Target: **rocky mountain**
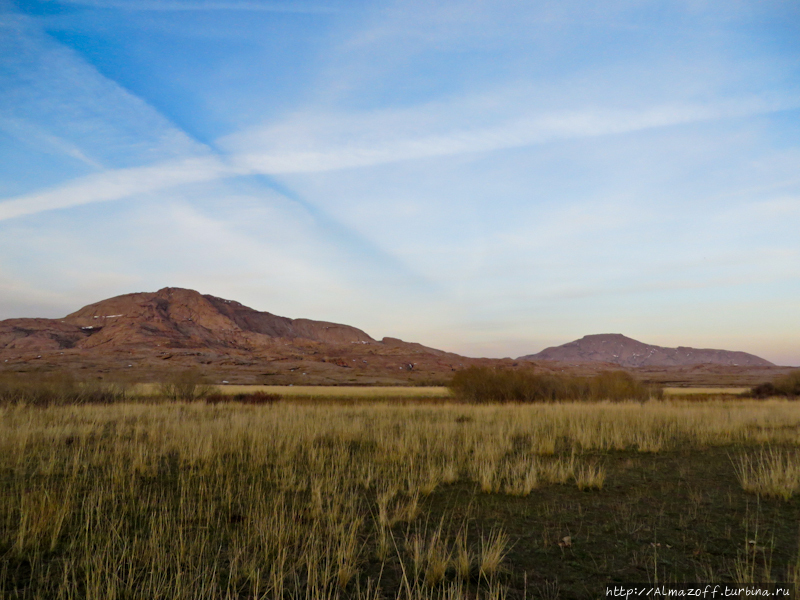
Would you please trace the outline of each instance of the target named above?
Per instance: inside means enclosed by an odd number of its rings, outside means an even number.
[[[671,349],[643,344],[620,335],[592,336],[518,360],[466,357],[389,337],[377,340],[356,327],[322,321],[289,318],[255,310],[234,301],[179,288],[165,288],[156,292],[127,294],[91,304],[60,319],[29,318],[0,321],[0,370],[35,375],[59,370],[82,379],[95,378],[137,382],[159,381],[178,370],[197,369],[211,382],[251,384],[344,384],[373,385],[446,384],[454,371],[473,365],[532,370],[545,373],[569,373],[586,376],[611,368],[625,368],[642,380],[679,385],[730,385],[759,383],[783,372],[766,361],[744,353],[715,350]]]
[[[354,327],[309,319],[292,319],[254,310],[239,303],[181,288],[165,288],[156,292],[127,294],[91,304],[61,319],[13,319],[0,322],[0,349],[57,350],[68,348],[87,349],[101,347],[107,348],[144,345],[171,348],[217,347],[250,349],[271,344],[275,338],[293,340],[298,338],[326,343],[375,342],[368,334]]]
[[[670,367],[706,364],[748,367],[774,366],[773,363],[754,355],[743,352],[711,349],[698,349],[687,347],[670,348],[646,344],[620,334],[600,334],[587,336],[560,346],[547,348],[539,353],[523,356],[518,360],[541,361],[557,361],[571,363],[604,362],[632,368],[641,367]]]
[[[252,309],[238,302],[179,288],[165,288],[156,292],[126,294],[91,304],[60,319],[11,319],[0,322],[0,366],[17,370],[67,369],[71,371],[109,373],[123,371],[133,378],[152,379],[168,369],[198,367],[233,381],[267,383],[307,382],[312,383],[395,383],[438,378],[465,364],[471,364],[489,359],[471,359],[394,338],[374,339],[362,330],[347,325],[301,318],[294,319]]]

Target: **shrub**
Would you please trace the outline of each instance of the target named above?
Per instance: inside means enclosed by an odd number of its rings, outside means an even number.
[[[211,394],[206,397],[206,402],[210,404],[215,404],[231,402],[239,402],[244,404],[259,405],[273,404],[281,399],[281,395],[276,393],[269,393],[262,391],[247,393],[238,393],[234,395],[226,395],[219,393],[215,393]]]
[[[590,396],[592,400],[613,400],[617,401],[629,399],[644,400],[654,398],[661,399],[663,395],[662,388],[644,385],[628,373],[623,371],[609,371],[600,373],[589,380]]]
[[[751,388],[749,394],[751,397],[763,399],[764,398],[774,397],[779,395],[773,383],[763,383]]]
[[[750,391],[750,396],[757,398],[777,397],[775,396],[794,398],[800,397],[800,368],[778,378],[773,382],[760,384],[754,387]]]
[[[621,371],[605,372],[591,378],[562,375],[536,374],[531,371],[507,369],[497,369],[489,367],[471,367],[455,373],[449,386],[455,396],[464,400],[476,402],[499,401],[550,402],[566,400],[644,400],[656,397],[660,398],[662,393],[660,389],[647,386],[636,380],[628,373]]]
[[[214,390],[213,386],[207,385],[203,377],[197,370],[190,369],[174,373],[163,381],[159,387],[159,394],[164,398],[175,401],[191,401],[203,398],[211,394]]]

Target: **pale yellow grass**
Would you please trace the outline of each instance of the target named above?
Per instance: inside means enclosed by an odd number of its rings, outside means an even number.
[[[487,578],[492,578],[501,570],[503,562],[510,548],[510,539],[506,533],[502,531],[492,531],[488,537],[482,540],[479,560],[480,570],[480,576]]]
[[[32,579],[46,581],[37,597],[76,598],[75,577],[81,577],[85,597],[224,598],[233,584],[257,598],[338,599],[340,589],[371,585],[360,576],[366,548],[375,548],[382,559],[409,566],[403,597],[423,598],[440,583],[449,563],[462,575],[475,564],[487,579],[498,573],[510,540],[498,531],[470,545],[441,527],[432,532],[419,531],[425,496],[450,483],[463,482],[488,492],[525,496],[543,485],[571,485],[594,489],[605,487],[602,452],[626,449],[653,452],[713,445],[765,443],[800,446],[800,403],[784,401],[582,403],[537,405],[398,405],[387,402],[344,406],[295,403],[288,401],[266,406],[190,403],[92,405],[37,408],[19,405],[0,407],[0,471],[10,475],[0,501],[0,529],[15,554],[30,561]],[[787,453],[778,458],[740,464],[748,473],[788,467]],[[222,547],[226,553],[225,574],[215,568]],[[48,563],[49,553],[61,549],[63,559]],[[453,586],[453,598],[465,591]],[[240,521],[241,527],[221,526]]]
[[[605,469],[601,466],[586,465],[580,468],[575,474],[576,484],[580,490],[589,489],[602,489],[606,476]]]
[[[800,455],[797,451],[789,452],[772,448],[760,451],[756,454],[743,454],[733,461],[737,476],[743,489],[761,496],[769,496],[778,497],[788,500],[800,487]]]
[[[664,387],[664,394],[668,396],[683,395],[738,395],[747,392],[751,388],[739,387]]]

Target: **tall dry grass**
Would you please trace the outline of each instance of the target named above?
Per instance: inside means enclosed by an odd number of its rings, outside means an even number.
[[[747,443],[799,444],[800,407],[787,401],[692,404],[667,403],[395,406],[387,404],[350,406],[260,405],[190,403],[51,406],[16,404],[0,407],[0,580],[4,594],[22,598],[294,598],[453,597],[502,597],[502,574],[510,537],[500,531],[482,535],[466,523],[445,521],[429,527],[424,519],[426,495],[445,485],[461,482],[483,492],[524,496],[544,485],[574,485],[587,490],[602,488],[605,475],[596,453],[609,450],[662,451],[679,447]],[[401,569],[400,585],[379,591],[382,571]]]
[[[762,449],[757,453],[743,454],[733,461],[737,477],[743,489],[761,496],[772,497],[779,497],[787,501],[800,487],[800,454],[796,451],[788,451],[772,448]]]

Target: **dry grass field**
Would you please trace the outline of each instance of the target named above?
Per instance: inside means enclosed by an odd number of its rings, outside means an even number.
[[[268,405],[144,402],[98,405],[34,407],[21,404],[0,407],[0,598],[172,599],[353,598],[597,598],[614,582],[726,581],[796,581],[800,575],[797,528],[800,518],[800,404],[786,401],[579,403],[537,405],[393,404],[384,402],[316,405],[285,400]]]
[[[669,396],[692,396],[696,395],[703,396],[730,395],[740,395],[748,392],[751,388],[741,387],[667,387],[662,391]]]

